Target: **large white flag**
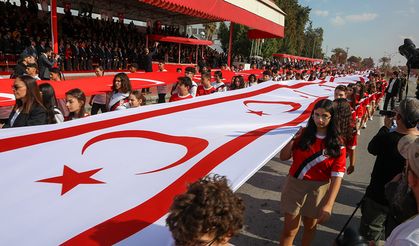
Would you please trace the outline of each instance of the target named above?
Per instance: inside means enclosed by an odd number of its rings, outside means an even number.
[[[333,94],[333,89],[337,84],[353,81],[340,78],[338,82],[326,83],[294,81],[284,82],[268,82],[249,88],[171,103],[154,105],[93,116],[60,124],[0,130],[0,245],[50,245],[65,244],[74,245],[107,244],[166,245],[171,242],[170,234],[164,224],[164,218],[175,195],[185,190],[186,185],[210,173],[226,175],[235,190],[241,185],[280,150],[297,130],[297,126],[304,124],[316,102]]]

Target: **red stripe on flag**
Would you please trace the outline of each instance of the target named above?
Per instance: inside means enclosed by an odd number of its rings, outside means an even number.
[[[208,173],[224,161],[260,137],[280,127],[291,126],[295,126],[303,122],[309,117],[314,106],[319,101],[328,97],[320,97],[311,103],[304,112],[301,113],[298,117],[291,121],[283,124],[269,126],[257,129],[244,134],[228,142],[211,152],[198,162],[189,170],[170,185],[145,202],[125,212],[110,219],[87,230],[63,243],[62,245],[107,245],[114,244],[123,240],[152,224],[167,213],[173,201],[174,196],[185,191],[187,184],[194,182]]]

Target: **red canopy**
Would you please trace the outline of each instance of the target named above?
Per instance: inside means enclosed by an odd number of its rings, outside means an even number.
[[[151,40],[153,40],[163,42],[168,42],[185,44],[192,45],[211,45],[214,43],[211,41],[207,40],[203,40],[187,38],[174,36],[166,36],[162,35],[148,34],[148,38]]]
[[[318,59],[305,57],[298,56],[287,54],[274,54],[271,56],[283,58],[294,59],[300,61],[318,62],[322,63],[323,61],[322,59]]]
[[[284,37],[284,13],[274,4],[266,0],[241,1],[235,0],[207,0],[203,1],[191,0],[140,0],[140,2],[146,3],[166,10],[200,18],[216,21],[224,21],[226,20],[247,26],[258,30],[257,36],[258,38],[279,37]]]

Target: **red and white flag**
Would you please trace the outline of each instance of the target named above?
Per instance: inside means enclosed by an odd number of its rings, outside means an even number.
[[[304,125],[317,101],[332,95],[336,83],[316,82],[291,81],[287,82],[268,82],[249,88],[204,96],[177,102],[149,106],[97,115],[60,124],[0,130],[0,219],[0,242],[4,245],[83,245],[106,244],[167,245],[173,241],[164,221],[174,196],[184,191],[187,185],[210,173],[226,175],[234,190],[238,188],[281,149],[298,129],[298,125]]]

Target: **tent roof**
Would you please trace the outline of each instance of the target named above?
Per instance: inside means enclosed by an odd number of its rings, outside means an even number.
[[[123,12],[125,18],[143,21],[153,21],[158,20],[163,24],[186,25],[223,21],[230,21],[250,27],[259,31],[257,36],[258,38],[273,37],[284,37],[284,29],[285,13],[270,0],[204,0],[129,0],[119,1],[111,0],[80,0],[80,2],[88,3],[94,5],[94,12],[100,13],[103,11],[111,12],[114,17]],[[63,6],[64,0],[59,3]]]
[[[305,57],[298,56],[287,54],[273,54],[272,56],[276,57],[285,58],[300,60],[304,61],[317,62],[323,62],[323,60],[322,59],[318,59]]]
[[[211,45],[214,43],[211,41],[207,40],[203,40],[188,38],[174,36],[154,35],[150,35],[149,33],[148,37],[149,39],[162,42],[168,42],[185,44],[192,45]]]

